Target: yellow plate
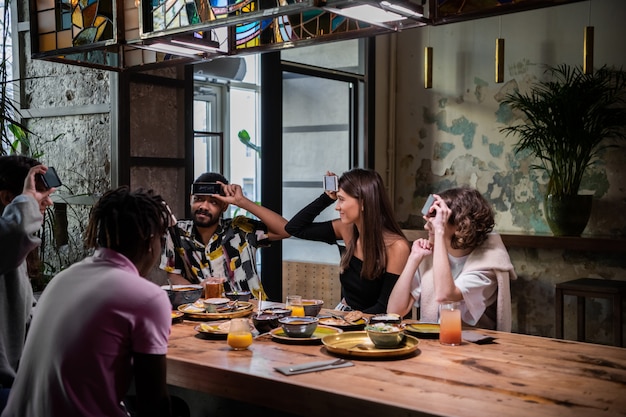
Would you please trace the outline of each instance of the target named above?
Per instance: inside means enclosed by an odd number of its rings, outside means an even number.
[[[308,338],[297,338],[288,336],[281,327],[276,328],[270,331],[270,334],[273,339],[280,342],[298,344],[304,344],[319,343],[323,337],[330,336],[342,333],[342,330],[334,327],[322,325],[318,325],[316,329],[312,335]]]
[[[249,302],[237,301],[238,305],[236,310],[223,312],[208,313],[196,303],[184,304],[178,307],[178,310],[184,313],[187,317],[208,320],[214,320],[235,318],[248,316],[254,310],[254,305]]]
[[[344,332],[340,334],[326,336],[322,338],[322,342],[330,352],[346,356],[372,358],[385,358],[407,356],[418,350],[419,340],[412,336],[406,335],[403,343],[398,348],[389,348],[383,349],[375,347],[367,335],[366,331],[360,331],[356,332]]]
[[[440,331],[440,325],[437,323],[423,323],[414,322],[410,323],[406,323],[404,327],[405,331],[418,336],[437,336]]]
[[[173,310],[171,313],[172,321],[175,322],[182,318],[184,314],[185,313],[181,313],[183,312]]]

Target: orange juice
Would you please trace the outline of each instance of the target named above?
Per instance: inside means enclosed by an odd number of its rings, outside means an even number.
[[[448,309],[442,308],[440,312],[440,335],[439,339],[441,344],[448,345],[452,345],[456,346],[461,344],[461,332],[462,328],[461,323],[461,313],[459,309]]]
[[[227,337],[227,342],[229,346],[235,350],[243,350],[252,344],[252,334],[249,332],[237,332],[233,333],[229,333]]]
[[[305,317],[304,306],[300,305],[291,305],[286,307],[292,311],[291,316],[298,317]]]

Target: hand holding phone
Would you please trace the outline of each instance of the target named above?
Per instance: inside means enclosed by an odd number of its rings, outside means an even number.
[[[205,182],[197,182],[192,184],[191,195],[213,195],[215,194],[224,195],[221,185],[217,183],[213,182],[209,183]]]
[[[324,190],[334,192],[338,191],[338,178],[336,175],[332,175],[328,176],[328,175],[323,177]]]
[[[429,214],[430,209],[432,206],[435,200],[434,195],[430,194],[427,199],[421,211],[421,212],[424,216],[433,217],[437,214],[435,212]]]
[[[46,170],[45,174],[39,176],[45,188],[48,189],[60,187],[62,183],[54,167],[48,167],[47,172]]]

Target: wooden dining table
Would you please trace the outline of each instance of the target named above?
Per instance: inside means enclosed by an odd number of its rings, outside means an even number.
[[[196,330],[197,321],[185,320],[172,326],[167,357],[167,380],[168,384],[302,416],[355,416],[363,417],[418,416],[566,416],[626,416],[626,349],[616,347],[511,333],[475,329],[481,334],[493,337],[492,343],[480,344],[465,341],[459,346],[443,346],[434,338],[419,338],[418,349],[408,356],[367,358],[348,357],[354,366],[287,376],[277,371],[275,367],[332,359],[338,356],[321,344],[301,344],[285,343],[267,335],[257,338],[247,350],[232,351],[224,340],[208,339]]]

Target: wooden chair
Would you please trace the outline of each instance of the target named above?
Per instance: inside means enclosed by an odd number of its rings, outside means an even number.
[[[564,297],[568,295],[577,297],[577,341],[585,341],[585,332],[586,318],[585,311],[587,298],[605,298],[611,300],[612,304],[612,319],[614,346],[622,346],[622,312],[623,301],[626,296],[626,281],[611,280],[590,278],[582,278],[555,284],[556,338],[564,339]]]

